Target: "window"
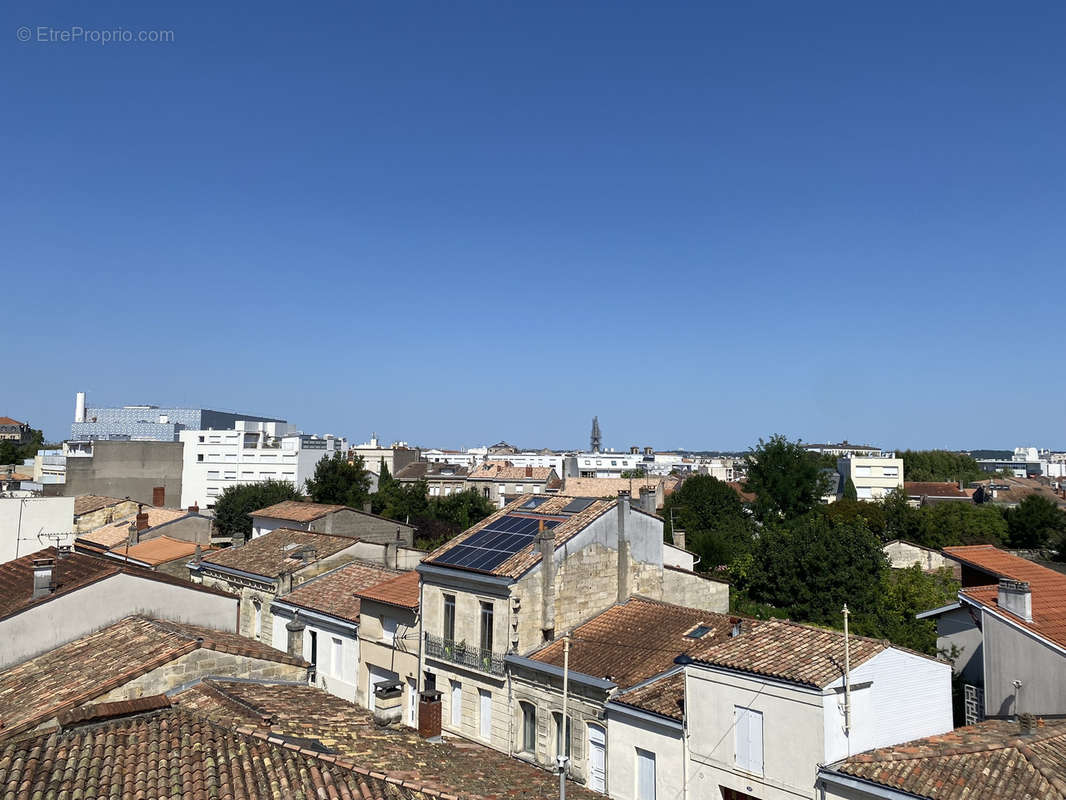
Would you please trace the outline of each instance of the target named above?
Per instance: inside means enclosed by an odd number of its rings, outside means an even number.
[[[342,639],[335,637],[331,637],[332,647],[332,659],[331,668],[333,676],[338,678],[342,676],[343,653],[343,643]]]
[[[199,462],[203,462],[204,460],[204,456],[201,452],[201,454],[197,454],[197,461]],[[202,441],[202,436],[201,439]]]
[[[258,600],[253,600],[254,624],[254,638],[261,639],[262,631],[262,603]]]
[[[857,487],[856,492],[857,499],[872,499],[872,487]]]
[[[871,466],[855,466],[855,477],[871,477]]]
[[[492,708],[491,701],[491,691],[484,689],[479,689],[480,716],[479,725],[479,734],[482,739],[489,740],[491,737],[491,712]]]
[[[199,443],[204,443],[205,439],[205,437],[201,435],[198,438]]]
[[[555,737],[555,755],[565,755],[568,759],[571,755],[572,731],[572,718],[567,715],[565,730],[565,738],[562,723],[562,714],[558,712],[552,714]]]
[[[883,467],[882,472],[884,477],[890,477],[894,478],[898,477],[898,467],[894,466],[889,467]]]
[[[656,800],[656,772],[655,753],[635,747],[636,757],[636,800]]]
[[[446,640],[453,641],[455,637],[455,595],[445,594],[443,597],[444,606],[443,611],[443,636]]]
[[[458,729],[461,724],[461,703],[462,691],[461,682],[452,680],[451,683],[451,697],[450,704],[451,724],[454,729]]]
[[[519,703],[522,716],[522,735],[520,751],[527,754],[534,755],[536,751],[536,708],[530,703],[524,701]]]
[[[483,601],[480,605],[480,622],[481,626],[480,637],[480,647],[484,655],[490,654],[493,649],[493,603]]]
[[[309,638],[309,655],[307,660],[313,665],[317,666],[317,631],[309,629],[307,631]]]
[[[685,634],[684,634],[686,638],[699,639],[711,632],[712,627],[706,625],[700,624]]]
[[[434,486],[429,488],[429,496],[439,496],[440,492],[440,488],[438,486]]]
[[[759,775],[763,775],[763,721],[761,712],[735,705],[735,759],[737,767],[745,771]]]
[[[395,641],[395,637],[397,629],[397,620],[383,615],[382,620],[382,641],[388,644],[393,644]]]

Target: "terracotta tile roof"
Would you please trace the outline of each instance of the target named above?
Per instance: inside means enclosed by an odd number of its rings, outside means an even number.
[[[129,536],[129,524],[136,521],[136,514],[132,514],[96,529],[90,532],[79,534],[77,538],[82,543],[106,549],[125,544]],[[193,515],[185,510],[150,507],[145,507],[144,511],[148,516],[148,529]],[[142,531],[140,535],[144,536],[146,532]]]
[[[625,689],[673,668],[675,658],[685,653],[693,655],[704,652],[711,644],[729,640],[735,622],[740,622],[750,631],[750,622],[739,618],[647,599],[634,597],[599,614],[575,628],[571,634],[569,669],[594,677],[608,679]],[[559,639],[528,656],[534,660],[561,667],[563,662],[564,641]],[[701,625],[711,628],[700,639],[689,638],[684,635]]]
[[[5,479],[16,481],[31,481],[33,476],[28,474],[17,472],[12,472],[5,476]]]
[[[663,482],[662,478],[566,478],[558,494],[573,497],[595,497],[613,499],[617,498],[619,491],[628,491],[633,499],[639,499],[641,487],[656,491]]]
[[[1029,583],[1031,591],[1032,622],[1027,622],[1005,611],[1000,610],[998,604],[998,585],[980,586],[963,588],[961,594],[988,608],[999,611],[1018,625],[1032,631],[1066,648],[1066,575],[998,549],[991,545],[944,547],[943,552],[946,556],[989,573],[996,577],[1008,578]]]
[[[992,484],[1007,485],[1008,489],[995,491],[994,503],[1010,504],[1019,503],[1026,497],[1034,494],[1056,504],[1061,508],[1066,506],[1066,499],[1059,495],[1047,484],[1032,478],[999,477],[976,482],[978,486],[987,487]]]
[[[385,728],[376,725],[367,711],[318,688],[288,684],[261,684],[209,679],[172,698],[181,708],[243,731],[259,725],[264,715],[272,718],[271,732],[277,736],[314,738],[343,758],[398,779],[415,782],[467,798],[490,798],[494,800],[538,800],[558,796],[558,778],[552,773],[524,763],[481,744],[458,738],[436,743],[424,740],[413,730],[402,726]],[[602,796],[574,784],[567,784],[567,795],[574,800],[602,800]]]
[[[784,621],[770,620],[758,624],[748,633],[712,646],[696,658],[697,662],[756,674],[825,689],[843,676],[844,650],[842,633]],[[889,643],[852,635],[850,639],[850,661],[852,670],[890,647]]]
[[[959,488],[955,482],[904,482],[904,490],[908,496],[917,497],[946,497],[967,498],[972,497],[972,490],[968,492]]]
[[[612,697],[611,702],[634,707],[680,721],[683,719],[683,707],[685,695],[685,675],[683,670],[665,675],[658,679]]]
[[[596,500],[585,510],[567,517],[561,515],[561,510],[574,500],[569,496],[551,495],[533,512],[519,509],[521,505],[534,497],[544,497],[544,495],[522,495],[501,509],[437,548],[424,558],[422,562],[431,564],[442,555],[505,515],[515,513],[534,518],[543,517],[564,520],[553,529],[555,549],[559,547],[603,514],[616,506],[617,501]],[[540,552],[531,543],[492,570],[491,574],[517,579],[540,561]],[[444,564],[448,568],[461,569]]]
[[[0,737],[9,737],[32,728],[64,711],[84,703],[199,648],[305,667],[306,662],[254,640],[236,634],[185,624],[132,615],[100,630],[9,668],[0,674]]]
[[[287,741],[262,731],[239,732],[180,709],[164,709],[145,715],[114,720],[98,725],[45,734],[8,744],[0,750],[0,796],[5,798],[82,797],[149,798],[178,797],[194,800],[213,798],[239,798],[243,800],[323,800],[328,797],[346,800],[422,800],[451,796],[401,782],[337,757],[315,741]]]
[[[507,462],[485,462],[469,473],[468,480],[483,480],[506,481],[524,480],[547,481],[551,476],[554,470],[550,467],[516,467]]]
[[[1043,800],[1064,800],[1066,796],[1066,722],[1059,721],[1038,725],[1031,735],[1021,735],[1018,722],[991,720],[936,736],[862,753],[832,765],[828,769],[916,796],[933,800],[1000,800],[1029,798]]]
[[[26,425],[26,423],[18,421],[12,418],[5,416],[0,417],[0,425],[20,425],[18,426]]]
[[[363,561],[356,561],[305,582],[288,594],[280,597],[276,601],[336,617],[354,623],[359,622],[360,599],[356,596],[357,592],[400,574],[400,571]]]
[[[307,565],[301,559],[292,556],[306,548],[315,548],[315,556],[312,561],[325,558],[354,545],[357,540],[352,538],[285,528],[278,528],[252,540],[242,546],[226,548],[204,556],[201,566],[208,568],[213,565],[235,569],[270,578],[274,578],[297,571]]]
[[[112,548],[110,552],[124,559],[127,558],[153,567],[178,559],[191,559],[196,550],[196,543],[172,538],[165,536],[159,536],[155,538],[140,542],[127,549],[123,546]],[[213,552],[214,548],[206,547],[201,549],[206,553]]]
[[[127,498],[117,498],[105,496],[89,495],[80,495],[75,498],[74,509],[74,516],[76,517],[103,509],[112,506],[127,502],[132,502]]]
[[[232,596],[226,592],[132,565],[127,565],[106,557],[77,553],[72,553],[61,556],[55,547],[50,547],[7,562],[0,564],[0,619],[22,612],[26,609],[79,589],[100,580],[122,572],[148,579],[181,586],[191,590],[224,596]],[[37,598],[33,598],[33,561],[39,558],[54,558],[57,562],[52,576],[57,588],[51,593]]]
[[[165,694],[147,696],[123,701],[113,701],[87,705],[61,712],[57,715],[56,719],[60,726],[65,727],[82,722],[97,721],[167,708],[171,707],[171,702]]]
[[[265,517],[300,522],[310,522],[334,512],[348,508],[344,505],[325,504],[297,501],[284,501],[265,508],[250,512],[249,517]]]
[[[417,610],[420,603],[420,578],[418,573],[412,570],[401,574],[379,583],[359,592],[358,596],[362,599],[404,608]]]
[[[395,473],[394,479],[404,481],[416,481],[422,479],[436,479],[464,481],[468,475],[469,471],[467,467],[450,464],[423,462],[414,462],[406,465]]]

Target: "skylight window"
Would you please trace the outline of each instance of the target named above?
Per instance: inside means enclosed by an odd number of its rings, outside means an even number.
[[[685,634],[686,638],[698,639],[702,638],[713,630],[710,626],[700,624]]]

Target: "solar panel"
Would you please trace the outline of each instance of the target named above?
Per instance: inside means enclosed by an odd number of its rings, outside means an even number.
[[[532,498],[519,507],[523,509],[536,509],[550,498],[542,496],[538,496]]]
[[[486,571],[490,571],[527,546],[531,544],[542,522],[547,529],[552,529],[558,525],[560,521],[517,516],[508,514],[494,521],[445,553],[435,559],[436,563],[453,566]]]
[[[562,508],[560,513],[575,514],[585,510],[597,501],[595,498],[583,497],[579,497],[574,499],[564,507]]]

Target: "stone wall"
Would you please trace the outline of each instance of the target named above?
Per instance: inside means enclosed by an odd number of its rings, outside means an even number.
[[[691,572],[666,568],[663,572],[662,600],[679,605],[720,613],[729,613],[729,583],[711,580]]]
[[[400,541],[406,546],[413,545],[413,528],[402,523],[373,515],[350,510],[340,510],[313,521],[308,526],[309,530],[337,535],[351,536],[365,541],[386,543],[397,541],[397,530],[400,535]]]
[[[139,504],[132,500],[127,500],[111,506],[99,509],[90,513],[83,514],[76,518],[75,525],[75,532],[80,533],[89,532],[118,520],[138,513]]]
[[[219,676],[271,680],[304,681],[307,675],[307,668],[277,662],[220,652],[205,648],[199,648],[90,701],[91,704],[125,700],[165,693],[177,687],[207,676]]]

